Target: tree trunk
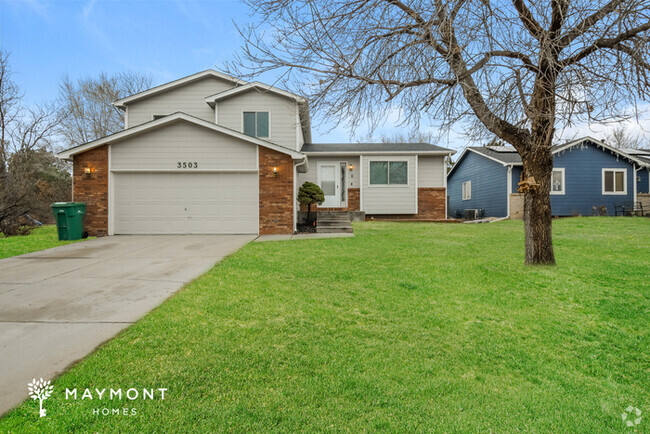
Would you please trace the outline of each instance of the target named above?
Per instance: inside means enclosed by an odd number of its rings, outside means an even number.
[[[524,199],[525,258],[525,263],[531,265],[554,265],[555,261],[552,243],[552,216],[550,198],[550,185],[553,163],[553,159],[550,149],[538,148],[523,160],[525,178],[533,177],[537,185],[533,185],[529,191],[525,192]]]

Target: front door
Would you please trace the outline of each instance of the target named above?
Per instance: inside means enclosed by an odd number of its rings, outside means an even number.
[[[329,208],[340,207],[340,184],[339,167],[338,163],[323,163],[318,166],[318,181],[319,185],[323,191],[325,200],[320,206]]]

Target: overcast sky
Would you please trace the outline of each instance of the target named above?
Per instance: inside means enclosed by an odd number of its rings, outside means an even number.
[[[72,79],[97,75],[103,71],[110,73],[129,70],[150,74],[157,85],[209,68],[215,68],[238,51],[243,43],[232,22],[244,23],[251,21],[246,6],[235,0],[174,1],[170,0],[147,1],[135,0],[110,1],[20,0],[0,0],[0,48],[9,52],[14,81],[21,86],[28,105],[56,98],[60,79],[67,75]],[[342,127],[331,130],[330,124],[313,131],[314,142],[345,142],[352,139]],[[601,138],[607,132],[601,128],[592,129],[580,124],[565,133],[564,138],[585,135]],[[439,145],[461,149],[468,143],[459,135],[453,135]],[[399,132],[400,128],[393,126],[390,121],[376,132],[374,138],[378,140],[380,135]],[[645,134],[641,125],[650,130],[650,123],[647,118],[630,125],[631,130]],[[260,81],[272,83],[274,76],[261,76]],[[363,128],[357,132],[357,137],[367,137],[367,131]],[[312,117],[318,120],[318,113],[312,113]],[[398,121],[396,115],[390,120]]]

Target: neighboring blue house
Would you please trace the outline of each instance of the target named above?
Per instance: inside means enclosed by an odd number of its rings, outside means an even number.
[[[638,193],[650,193],[648,181],[650,168],[650,151],[630,150],[622,151],[589,137],[553,147],[554,163],[551,197],[552,214],[556,216],[592,215],[594,207],[606,206],[609,215],[614,215],[614,204],[635,201]],[[448,175],[448,208],[450,218],[465,215],[465,210],[482,209],[484,217],[509,217],[511,208],[511,194],[516,193],[521,176],[522,164],[519,154],[511,146],[488,146],[484,147],[468,147],[460,155],[456,163]]]

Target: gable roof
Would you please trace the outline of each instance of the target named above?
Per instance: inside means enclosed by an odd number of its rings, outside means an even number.
[[[249,136],[235,130],[221,126],[187,114],[182,112],[177,112],[167,116],[124,130],[78,146],[67,149],[58,153],[57,157],[64,159],[70,159],[75,155],[106,144],[121,141],[133,136],[154,130],[166,125],[181,121],[186,122],[209,129],[213,131],[221,133],[261,146],[289,155],[294,159],[304,159],[304,154],[275,144],[271,142],[257,138]]]
[[[481,147],[469,147],[465,148],[450,171],[448,175],[451,175],[462,159],[466,155],[466,151],[473,152],[503,165],[504,166],[519,166],[523,165],[522,161],[520,156],[514,148],[510,146],[485,146]],[[552,147],[552,153],[557,154],[578,145],[582,145],[585,142],[592,142],[595,146],[611,152],[633,163],[646,167],[650,162],[650,150],[647,158],[649,159],[645,161],[645,157],[638,155],[633,156],[627,153],[623,150],[612,147],[599,140],[588,136],[560,145],[556,145]]]
[[[611,153],[621,157],[627,160],[632,163],[644,166],[646,165],[646,163],[637,158],[626,153],[622,150],[611,146],[599,140],[593,138],[588,136],[566,143],[562,145],[557,145],[552,148],[553,155],[563,151],[575,146],[580,145],[586,141],[592,142],[597,147],[610,151]]]
[[[208,69],[158,86],[115,101],[112,104],[120,108],[124,108],[128,104],[141,99],[149,97],[158,93],[202,79],[206,77],[213,77],[233,83],[237,85],[246,85],[247,82],[230,76],[212,69]]]
[[[256,81],[239,86],[205,97],[205,101],[212,107],[214,108],[216,102],[236,95],[247,91],[255,89],[259,91],[274,93],[278,95],[292,99],[299,103],[306,103],[307,101],[304,97],[282,89]]]
[[[453,150],[426,143],[305,143],[302,148],[301,151],[307,154],[318,154],[322,155],[329,154],[356,154],[373,153],[396,154],[410,153],[411,154],[424,154],[451,155],[455,153]]]
[[[298,105],[298,110],[301,121],[301,127],[305,141],[311,141],[310,119],[309,114],[308,100],[302,96],[270,85],[256,81],[249,83],[241,82],[242,85],[205,97],[206,103],[214,109],[217,102],[221,101],[226,99],[251,90],[257,90],[261,92],[269,92],[294,100]]]

